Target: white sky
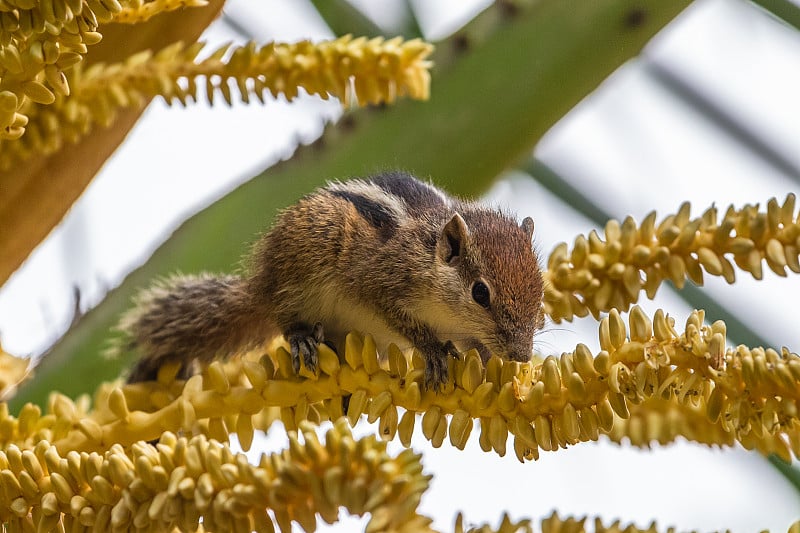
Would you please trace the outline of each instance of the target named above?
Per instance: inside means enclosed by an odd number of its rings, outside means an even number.
[[[274,161],[289,156],[298,139],[308,142],[321,132],[322,118],[340,114],[338,104],[306,97],[291,105],[280,102],[249,106],[173,108],[156,102],[57,229],[0,291],[0,332],[4,348],[15,354],[38,353],[59,335],[70,319],[72,286],[79,286],[86,302],[96,302],[131,269],[140,263],[184,218]],[[785,531],[791,521],[800,518],[800,498],[763,459],[739,449],[719,451],[684,443],[647,452],[602,443],[581,445],[559,453],[545,453],[538,462],[519,466],[513,455],[502,458],[481,452],[475,439],[464,453],[448,447],[433,451],[427,442],[416,440],[427,469],[436,476],[422,507],[444,531],[451,528],[455,510],[465,510],[469,521],[497,523],[504,509],[517,518],[542,518],[556,508],[562,514],[601,514],[607,522],[618,517],[645,526],[652,519],[681,528]],[[662,215],[674,211],[683,199],[691,199],[698,213],[707,206],[762,202],[798,189],[796,182],[758,159],[655,82],[638,63],[625,66],[547,135],[537,148],[537,155],[615,216],[634,215],[638,220],[654,208]],[[647,58],[678,73],[800,167],[800,38],[797,33],[740,0],[707,0],[698,3],[644,52]],[[780,279],[765,268],[765,281],[756,283],[741,274],[734,288],[707,277],[708,290],[748,323],[755,324],[773,345],[800,348],[800,333],[793,310],[800,294],[796,276]],[[489,194],[492,200],[536,219],[538,245],[545,254],[557,243],[593,228],[533,182],[517,179],[499,183]],[[244,19],[260,39],[328,38],[329,31],[306,1],[228,0],[230,14]],[[424,31],[440,37],[457,27],[486,2],[415,1]],[[586,320],[551,328],[541,339],[553,353],[583,342],[596,347],[596,323]],[[662,306],[683,321],[690,310],[670,292],[662,290],[657,301],[642,304],[648,312]],[[377,21],[388,24],[401,12],[394,1],[359,1]],[[242,40],[219,22],[207,31],[208,41]],[[278,446],[281,437],[273,434],[269,448]]]

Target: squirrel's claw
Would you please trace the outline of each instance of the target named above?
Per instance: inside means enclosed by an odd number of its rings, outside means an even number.
[[[424,385],[426,390],[431,390],[435,392],[439,392],[443,389],[447,379],[447,359],[437,355],[437,356],[427,358],[425,362],[425,366]]]
[[[294,324],[284,335],[289,343],[292,359],[292,365],[296,375],[300,370],[300,366],[301,356],[304,365],[310,372],[316,372],[318,361],[318,352],[317,348],[318,344],[324,341],[324,335],[322,323],[318,322],[312,326],[305,324]]]
[[[448,360],[450,356],[458,357],[458,351],[455,346],[450,340],[435,349],[434,353],[426,354],[425,361],[425,368],[424,383],[425,389],[440,393],[444,388],[448,380]]]

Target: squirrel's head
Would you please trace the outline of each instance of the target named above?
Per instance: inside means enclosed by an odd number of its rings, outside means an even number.
[[[471,208],[454,214],[441,229],[436,246],[437,269],[442,275],[439,279],[444,281],[451,320],[447,328],[457,346],[461,349],[477,347],[485,360],[489,352],[514,361],[527,361],[531,358],[534,333],[543,326],[543,279],[532,243],[534,224],[532,218],[525,218],[520,225],[513,218],[489,208]]]

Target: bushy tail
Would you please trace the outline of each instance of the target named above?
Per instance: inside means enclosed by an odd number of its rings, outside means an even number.
[[[128,375],[128,382],[155,380],[160,366],[169,362],[181,362],[183,376],[191,375],[194,360],[207,363],[215,358],[227,356],[247,349],[267,340],[275,327],[269,324],[265,311],[253,303],[253,299],[246,290],[244,279],[230,275],[221,276],[202,275],[198,276],[176,276],[159,283],[136,298],[136,307],[123,316],[118,327],[124,334],[119,349],[133,352],[140,357]]]

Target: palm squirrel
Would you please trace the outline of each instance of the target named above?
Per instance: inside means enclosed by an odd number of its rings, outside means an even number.
[[[456,351],[477,348],[485,362],[492,352],[510,360],[529,361],[535,331],[542,326],[543,279],[532,244],[534,226],[531,217],[519,224],[510,216],[495,209],[449,197],[444,192],[403,172],[388,172],[366,179],[334,182],[306,196],[279,214],[275,226],[257,241],[242,276],[176,276],[139,295],[136,307],[124,316],[119,328],[125,333],[125,347],[141,356],[128,377],[129,383],[154,379],[161,364],[180,360],[186,373],[195,360],[203,363],[252,348],[281,333],[289,343],[296,372],[301,362],[313,371],[317,364],[317,345],[325,339],[339,344],[351,329],[372,333],[380,350],[392,342],[403,348],[415,346],[425,359],[424,386],[436,390],[447,380],[447,357]]]

